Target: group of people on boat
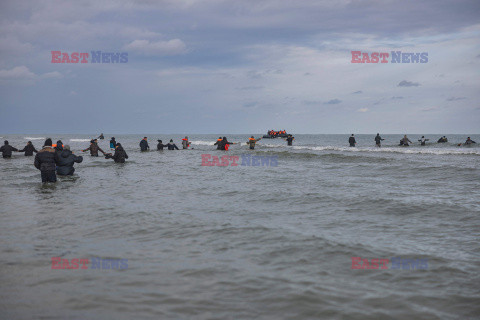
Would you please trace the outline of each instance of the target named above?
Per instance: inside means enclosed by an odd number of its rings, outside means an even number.
[[[405,136],[401,140],[400,138],[399,146],[409,146],[412,142],[412,141],[408,139],[407,135],[403,135]],[[348,142],[349,142],[350,147],[355,147],[357,143],[354,134],[352,134],[349,138]],[[381,147],[381,141],[385,140],[377,133],[377,134],[374,139],[375,143],[377,147]],[[425,146],[427,141],[431,140],[424,137],[426,136],[422,136],[418,141],[418,143],[419,141],[421,146]],[[476,142],[472,140],[469,136],[463,145],[470,145],[476,143]],[[443,143],[448,142],[448,140],[445,135],[436,142],[439,143]],[[462,145],[462,143],[461,142],[458,146]]]

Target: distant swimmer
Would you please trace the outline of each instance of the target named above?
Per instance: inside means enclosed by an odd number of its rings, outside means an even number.
[[[429,141],[429,139],[426,139],[423,135],[422,138],[417,141],[421,142],[421,145],[424,146],[426,145],[426,141]]]
[[[157,140],[158,142],[157,146],[157,150],[162,150],[166,147],[168,146],[166,145],[164,145],[162,141],[163,140]]]
[[[448,142],[448,138],[447,140],[446,136],[444,136],[440,138],[439,139],[437,142],[438,143],[444,143]]]
[[[90,155],[93,156],[98,157],[98,151],[102,152],[103,155],[107,154],[98,146],[98,144],[97,139],[94,139],[90,141],[90,145],[89,148],[82,150],[82,152],[90,151]]]
[[[252,136],[250,137],[248,142],[246,142],[250,149],[253,150],[255,147],[256,143],[262,139],[263,138],[255,139],[254,136]]]
[[[140,142],[139,144],[141,149],[141,151],[148,151],[150,149],[147,141],[147,137],[144,137]]]
[[[36,153],[38,152],[33,145],[31,141],[28,141],[26,146],[21,150],[18,151],[21,152],[25,152],[25,156],[33,156],[34,151]]]
[[[221,150],[222,142],[223,141],[222,137],[219,137],[215,143],[213,144],[216,145],[217,145],[217,150]]]
[[[75,172],[74,163],[80,163],[84,160],[82,156],[75,156],[70,149],[70,145],[66,145],[62,148],[64,149],[59,153],[58,157],[57,170],[57,174],[62,176],[71,175]]]
[[[103,141],[104,137],[103,133],[101,133],[101,134],[98,138],[98,139],[102,139]]]
[[[413,143],[407,138],[407,135],[404,135],[404,137],[401,141],[400,145],[407,146],[409,146],[409,143]]]
[[[350,145],[350,147],[355,147],[356,143],[356,141],[353,133],[349,138],[349,141],[348,141]]]
[[[124,149],[120,143],[117,143],[115,148],[115,152],[113,156],[110,153],[105,156],[106,159],[113,159],[115,163],[125,163],[125,160],[128,159],[128,156]]]
[[[117,143],[115,139],[115,137],[111,137],[110,143],[110,147],[111,149],[115,149]]]
[[[180,149],[176,146],[177,145],[173,143],[173,139],[171,139],[169,143],[166,145],[169,151],[170,150],[178,150]]]
[[[295,139],[290,133],[285,140],[287,141],[287,145],[290,146],[292,146],[293,140],[295,140]]]
[[[475,144],[476,142],[470,139],[472,138],[468,137],[467,138],[467,139],[464,144],[465,145]]]
[[[183,139],[182,140],[182,148],[184,149],[188,149],[189,145],[190,147],[190,141],[189,143],[188,138],[187,136]]]
[[[41,178],[43,183],[50,182],[56,182],[57,180],[55,170],[58,163],[58,155],[55,150],[52,146],[52,140],[49,138],[47,138],[42,149],[36,154],[34,162],[34,166],[41,171]]]
[[[12,154],[12,151],[18,151],[18,149],[11,146],[7,140],[6,141],[5,139],[4,144],[1,148],[0,146],[0,152],[2,152],[3,159],[4,158],[11,158]]]
[[[377,147],[381,147],[381,141],[385,140],[384,138],[383,140],[379,134],[378,132],[377,134],[374,140],[375,140],[376,144]]]

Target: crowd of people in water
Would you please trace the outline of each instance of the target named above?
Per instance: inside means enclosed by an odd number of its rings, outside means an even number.
[[[10,145],[8,140],[4,141],[4,145],[0,148],[3,158],[11,158],[13,152],[24,152],[24,156],[32,156],[35,152],[34,165],[41,173],[42,182],[56,182],[57,175],[64,176],[72,175],[75,171],[74,167],[74,163],[81,163],[84,157],[75,155],[70,149],[70,145],[64,145],[60,139],[54,145],[51,138],[47,138],[41,150],[37,150],[31,141],[28,141],[24,148],[20,150]],[[117,163],[125,163],[128,156],[121,144],[116,141],[115,137],[111,137],[110,146],[113,152],[105,152],[98,144],[98,139],[104,139],[103,133],[99,137],[91,140],[88,148],[80,150],[83,152],[89,151],[91,156],[98,157],[100,151],[106,159],[112,159]],[[225,137],[219,137],[213,145],[219,150],[229,150],[229,145],[240,144],[242,142],[231,142]],[[164,144],[162,140],[157,140],[157,150],[180,150],[171,138],[168,143]],[[140,151],[143,152],[151,150],[146,136],[139,143]],[[255,149],[256,143],[262,139],[251,136],[246,143],[251,150]],[[399,146],[409,146],[413,142],[405,135],[400,141]],[[182,149],[189,149],[191,145],[187,135],[181,142]],[[292,146],[295,139],[290,133],[284,138],[288,146]],[[380,147],[383,140],[378,132],[374,139],[376,147]],[[350,147],[356,147],[357,142],[353,133],[348,140]],[[423,136],[417,141],[424,147],[429,140]],[[438,139],[437,143],[444,143],[449,142],[445,135]],[[470,145],[476,143],[469,136],[463,145]]]

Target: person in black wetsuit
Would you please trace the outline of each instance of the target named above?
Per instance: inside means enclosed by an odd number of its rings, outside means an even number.
[[[141,149],[141,151],[148,151],[150,149],[147,141],[147,137],[144,137],[139,144]]]
[[[103,141],[104,137],[103,133],[101,133],[101,134],[98,138],[98,139],[102,139]]]
[[[128,159],[128,155],[127,154],[120,143],[117,143],[114,155],[112,156],[110,153],[106,155],[105,159],[113,159],[115,163],[125,163],[125,160]]]
[[[350,147],[355,147],[356,143],[356,141],[353,133],[350,138],[349,136],[349,141],[348,141],[350,145]]]
[[[75,172],[74,163],[80,163],[84,160],[82,156],[75,156],[70,149],[70,145],[65,145],[62,150],[58,155],[57,174],[63,176],[67,175],[71,175]]]
[[[158,142],[157,146],[157,150],[162,150],[168,146],[169,145],[164,145],[162,141],[163,140],[157,140]]]
[[[288,146],[292,146],[293,140],[295,139],[290,133],[286,139],[284,139],[288,142],[287,143]]]
[[[38,152],[33,145],[31,141],[28,141],[26,146],[21,150],[18,151],[21,152],[25,152],[25,156],[33,156],[34,151],[36,153]]]
[[[220,143],[221,147],[220,150],[228,150],[228,146],[236,143],[229,142],[226,137],[223,137],[221,142]]]
[[[0,146],[0,152],[2,152],[3,159],[4,158],[11,158],[12,154],[12,151],[17,151],[19,150],[11,146],[7,140],[6,141],[5,139],[4,144],[1,148]]]
[[[56,182],[57,180],[55,170],[58,163],[58,154],[52,146],[52,141],[49,137],[45,142],[43,148],[36,154],[34,162],[34,166],[41,171],[41,178],[43,183],[50,182]]]
[[[178,150],[180,149],[176,146],[177,145],[173,143],[173,139],[171,139],[169,143],[166,145],[169,151],[170,150]]]

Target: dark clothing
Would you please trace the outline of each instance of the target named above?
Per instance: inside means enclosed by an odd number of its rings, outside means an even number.
[[[0,152],[2,152],[3,158],[10,158],[12,154],[12,151],[17,151],[19,150],[13,147],[8,144],[6,144],[1,147],[0,148]]]
[[[82,150],[84,152],[90,150],[90,155],[98,157],[98,151],[101,151],[105,156],[105,152],[95,143],[91,143],[88,149]]]
[[[21,152],[25,152],[25,156],[33,156],[34,151],[36,153],[38,152],[33,145],[34,144],[27,144],[22,150],[18,150]]]
[[[356,141],[354,137],[352,135],[349,139],[350,148],[351,147],[355,147]]]
[[[58,144],[57,142],[57,145],[54,149],[60,154],[63,150],[63,146],[62,144]]]
[[[448,142],[448,139],[443,137],[442,137],[436,142],[439,143],[443,143]]]
[[[114,149],[116,145],[116,140],[115,139],[111,139],[110,142],[110,148]]]
[[[157,150],[163,150],[163,148],[167,147],[167,145],[163,145],[165,144],[159,142],[157,145]]]
[[[173,143],[169,143],[166,145],[168,148],[168,150],[175,150],[173,149],[179,150],[179,148]]]
[[[288,146],[292,146],[292,143],[294,139],[294,137],[288,137],[286,138],[287,144]]]
[[[227,150],[226,145],[234,144],[232,143],[227,141],[229,140],[224,139],[220,141],[217,141],[216,145],[218,143],[217,149],[220,150]]]
[[[73,166],[76,161],[76,163],[80,163],[84,160],[82,156],[76,156],[69,150],[63,150],[59,155],[58,157],[57,172],[58,175],[71,175],[73,174],[75,170]]]
[[[148,148],[149,150],[149,146],[147,141],[145,140],[141,140],[140,144],[139,144],[142,152],[143,151],[147,151]]]
[[[57,181],[57,177],[56,176],[55,171],[41,171],[41,175],[42,183],[51,182],[55,182]]]
[[[377,146],[380,146],[381,145],[381,141],[385,139],[383,139],[379,136],[381,135],[377,135],[374,140],[375,140]]]
[[[49,146],[46,146],[36,154],[34,162],[34,166],[41,171],[42,175],[42,182],[56,182],[56,177],[55,173],[56,165],[58,162],[58,155],[55,150],[55,149]]]
[[[223,140],[221,139],[217,139],[217,142],[213,144],[216,145],[217,145],[217,150],[221,150],[221,148]]]
[[[124,147],[120,147],[116,148],[114,155],[109,154],[105,157],[108,159],[110,158],[114,160],[114,162],[119,163],[125,163],[125,160],[128,159],[128,156],[123,148]]]
[[[477,143],[476,142],[472,140],[468,140],[468,138],[465,143],[465,145],[473,144]]]

